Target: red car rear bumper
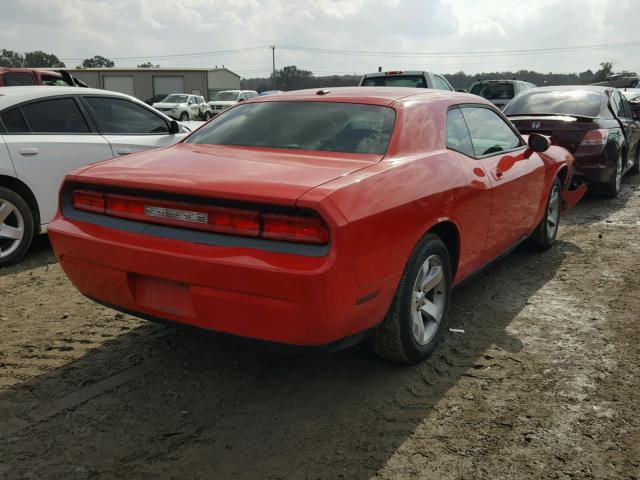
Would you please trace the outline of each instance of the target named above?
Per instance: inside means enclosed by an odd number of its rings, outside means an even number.
[[[49,235],[62,268],[81,293],[97,301],[146,316],[251,338],[296,345],[324,345],[371,328],[382,320],[391,302],[398,280],[396,275],[373,285],[362,287],[356,284],[347,238],[339,233],[334,236],[331,248],[326,256],[316,257],[279,253],[242,247],[212,246],[125,232],[93,224],[72,220],[59,216],[49,225]]]

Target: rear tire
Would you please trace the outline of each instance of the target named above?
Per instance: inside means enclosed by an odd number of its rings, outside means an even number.
[[[640,147],[639,145],[638,150],[636,155],[636,159],[632,167],[630,168],[629,173],[635,175],[640,174]]]
[[[0,267],[11,265],[16,262],[25,254],[32,242],[34,233],[34,220],[33,215],[26,201],[19,195],[13,191],[4,187],[0,187]]]
[[[446,328],[451,295],[451,283],[452,279],[450,255],[443,241],[436,235],[428,233],[421,240],[410,257],[389,310],[384,320],[372,333],[370,341],[377,354],[383,358],[398,362],[410,364],[418,363],[428,357],[438,344]]]
[[[182,112],[180,115],[179,119],[182,123],[183,122],[189,121],[189,114],[186,112]]]
[[[527,240],[527,245],[534,250],[543,251],[547,250],[555,244],[560,218],[561,195],[562,185],[560,179],[556,177],[553,183],[547,202],[544,214],[542,219],[532,234]]]
[[[615,198],[617,197],[621,187],[622,176],[623,172],[623,164],[622,151],[619,151],[616,161],[614,165],[614,170],[611,177],[607,183],[601,184],[600,189],[603,195],[608,198]]]

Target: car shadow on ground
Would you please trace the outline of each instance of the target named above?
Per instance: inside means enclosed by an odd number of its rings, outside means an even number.
[[[0,277],[25,271],[58,262],[52,250],[48,235],[37,235],[33,240],[32,244],[23,258],[16,264],[6,267],[0,267]]]
[[[203,332],[145,324],[111,340],[72,363],[0,392],[0,422],[6,429],[0,436],[0,471],[14,477],[109,478],[332,478],[367,479],[376,473],[435,410],[456,383],[477,381],[473,374],[497,356],[516,357],[524,345],[507,329],[529,299],[552,278],[566,256],[578,250],[574,244],[562,241],[549,251],[539,255],[521,248],[454,291],[450,325],[465,333],[450,333],[429,359],[418,366],[403,366],[379,360],[365,344],[332,354],[307,353],[283,354]]]
[[[627,174],[623,179],[621,189],[618,196],[614,199],[608,199],[590,191],[580,201],[563,219],[561,223],[565,225],[579,225],[603,223],[614,220],[617,213],[625,208],[630,200],[640,189],[640,175],[633,175]]]

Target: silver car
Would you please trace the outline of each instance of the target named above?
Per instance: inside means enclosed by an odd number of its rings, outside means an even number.
[[[186,94],[179,94],[170,94],[160,102],[154,103],[153,107],[173,118],[183,122],[191,120],[208,120],[212,117],[211,107],[207,104],[202,96]]]

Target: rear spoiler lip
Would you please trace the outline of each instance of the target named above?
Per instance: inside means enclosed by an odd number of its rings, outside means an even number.
[[[595,121],[597,117],[586,116],[582,115],[562,114],[533,114],[519,115],[507,115],[507,118],[512,121],[523,120],[551,120],[572,121],[591,122]]]

